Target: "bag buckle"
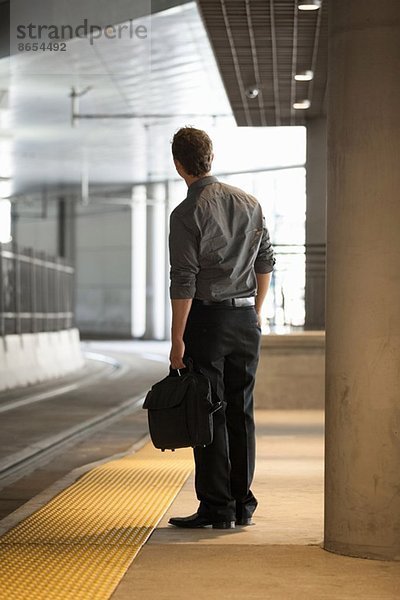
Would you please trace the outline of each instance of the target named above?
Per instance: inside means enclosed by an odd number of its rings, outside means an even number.
[[[214,403],[210,409],[209,414],[213,414],[217,411],[222,408],[222,401],[218,401]]]

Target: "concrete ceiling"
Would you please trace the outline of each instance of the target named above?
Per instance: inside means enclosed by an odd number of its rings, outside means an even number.
[[[6,91],[1,102],[0,147],[0,177],[12,179],[0,182],[13,195],[77,187],[84,177],[93,185],[122,185],[175,175],[171,161],[169,141],[177,128],[189,122],[207,128],[213,123],[213,117],[188,117],[188,113],[209,115],[226,114],[234,121],[209,42],[195,3],[188,3],[154,15],[147,24],[151,33],[148,45],[137,51],[129,41],[119,40],[114,45],[108,40],[93,46],[83,39],[70,41],[71,61],[65,72],[60,71],[48,52],[26,64],[21,58],[0,60],[0,90]],[[117,114],[160,115],[152,118],[78,120],[75,127],[71,127],[71,104],[70,93],[73,86],[79,92],[91,87],[80,99],[78,111],[87,114]]]
[[[199,5],[229,99],[238,125],[248,126],[291,125],[303,124],[306,119],[324,115],[327,72],[327,0],[323,1],[321,9],[314,11],[299,11],[297,0],[198,0]],[[314,70],[314,79],[309,82],[294,81],[294,76],[298,70]],[[308,110],[294,110],[293,103],[308,98],[312,104]],[[251,99],[246,96],[246,89],[255,85],[261,90],[257,98]]]
[[[322,113],[325,87],[325,12],[297,15],[294,0],[232,0],[228,2],[199,0],[212,45],[209,40],[196,4],[192,2],[179,5],[176,0],[159,0],[151,2],[153,11],[172,4],[176,6],[148,17],[149,41],[138,50],[126,39],[92,45],[82,38],[69,41],[70,61],[64,70],[60,69],[54,52],[25,58],[0,59],[0,196],[11,196],[76,192],[85,181],[104,190],[127,189],[134,183],[173,177],[175,173],[171,161],[169,141],[177,128],[185,124],[210,129],[218,119],[227,127],[234,125],[233,109],[238,125],[302,124],[303,115],[296,115],[290,107],[293,97],[312,96],[311,117]],[[135,115],[141,118],[114,118],[76,119],[74,128],[71,123],[71,90],[73,86],[79,94],[89,88],[80,98],[76,110],[81,115]],[[315,82],[293,86],[292,77],[295,68],[309,68],[315,62],[316,68]],[[264,167],[267,157],[264,137],[259,148],[247,152],[249,168]],[[259,81],[261,93],[257,99],[252,101],[243,96],[244,88]],[[271,54],[272,30],[268,23],[274,11],[275,60]],[[228,157],[218,164],[222,173],[233,169]],[[118,0],[113,8],[128,6],[127,0]]]
[[[12,5],[10,0],[0,0],[0,59],[10,54],[10,33],[13,16],[20,16],[31,13],[33,23],[41,23],[41,15],[53,18],[53,22],[70,23],[77,19],[81,21],[83,17],[103,27],[111,23],[114,24],[121,23],[150,14],[154,14],[188,2],[191,0],[113,0],[75,0],[67,2],[63,0],[40,0],[40,2],[30,2],[30,0],[12,0]]]

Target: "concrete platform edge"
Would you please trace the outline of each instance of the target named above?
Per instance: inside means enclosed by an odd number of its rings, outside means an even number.
[[[50,332],[11,334],[4,337],[0,349],[0,391],[11,390],[17,387],[31,385],[56,378],[82,368],[84,364],[84,359],[81,348],[78,329],[73,329]]]

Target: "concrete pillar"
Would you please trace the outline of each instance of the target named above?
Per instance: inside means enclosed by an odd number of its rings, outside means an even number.
[[[90,205],[76,205],[76,269],[75,273],[76,289],[76,322],[82,334],[87,337],[98,336],[130,339],[132,334],[132,224],[130,198],[126,200],[127,204],[103,203],[93,196]]]
[[[305,329],[325,329],[325,270],[326,226],[326,172],[327,168],[326,161],[326,117],[309,120],[307,124],[306,189],[307,202],[306,215],[306,275],[305,298]]]
[[[145,339],[164,339],[165,333],[164,327],[165,319],[165,283],[166,279],[165,266],[165,185],[162,183],[150,183],[146,185],[147,197],[147,226],[146,230],[147,234],[146,251],[147,258],[146,269],[146,322]]]
[[[134,338],[143,338],[146,328],[146,265],[147,261],[146,250],[146,185],[135,185],[132,189],[132,294],[132,334]]]
[[[58,251],[58,255],[66,259],[74,265],[75,259],[75,198],[69,198],[59,197],[57,204]]]
[[[330,0],[329,29],[328,156],[326,392],[326,477],[325,548],[336,553],[381,559],[400,559],[400,308],[400,64],[400,2],[395,0]]]

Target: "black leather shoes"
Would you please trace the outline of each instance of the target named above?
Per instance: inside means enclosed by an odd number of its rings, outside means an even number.
[[[247,526],[254,525],[254,524],[251,517],[243,517],[239,518],[236,518],[236,525],[243,526]]]
[[[209,526],[216,529],[231,529],[235,528],[235,521],[215,521],[203,516],[194,513],[193,515],[186,517],[177,517],[169,519],[169,523],[177,527],[186,528],[201,528]]]

